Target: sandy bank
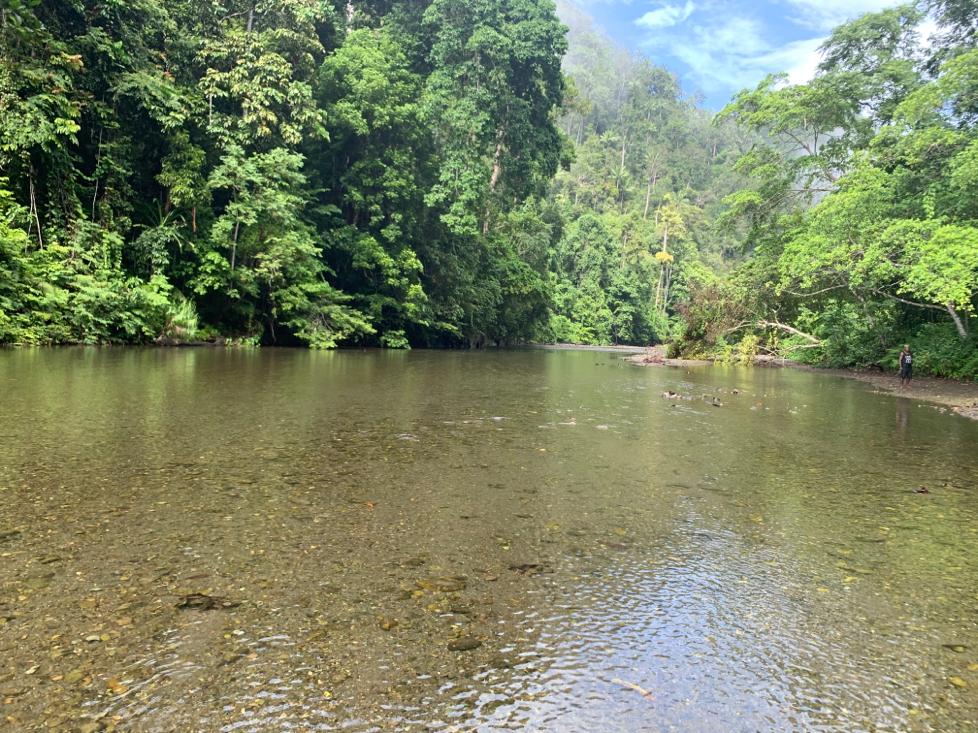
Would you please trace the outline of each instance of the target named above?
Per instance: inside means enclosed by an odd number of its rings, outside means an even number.
[[[555,344],[529,344],[525,348],[542,350],[563,351],[571,350],[574,351],[590,351],[608,353],[637,354],[646,352],[648,347],[638,346],[612,345],[592,345],[565,343],[559,343]]]
[[[901,388],[897,372],[872,371],[844,369],[819,368],[780,359],[764,359],[754,366],[765,368],[792,368],[851,379],[872,385],[876,392],[942,405],[956,413],[972,419],[978,419],[978,383],[925,376],[915,377],[908,388]],[[626,358],[628,362],[642,366],[683,367],[709,365],[709,361],[666,358],[664,347],[654,347]]]
[[[676,367],[710,366],[712,362],[707,360],[687,359],[676,359],[667,357],[665,347],[661,346],[657,346],[644,349],[639,353],[627,358],[629,362],[643,366]]]

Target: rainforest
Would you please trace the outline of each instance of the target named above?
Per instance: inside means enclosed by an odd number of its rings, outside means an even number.
[[[826,366],[892,365],[903,342],[913,342],[918,370],[941,376],[978,377],[974,315],[978,299],[978,6],[970,0],[929,0],[864,15],[836,28],[823,44],[816,74],[803,84],[775,74],[745,88],[720,111],[710,111],[665,68],[614,43],[578,6],[549,0],[453,0],[336,2],[325,0],[5,0],[0,7],[0,344],[214,344],[473,348],[539,342],[668,345],[675,355],[747,361],[765,353]]]

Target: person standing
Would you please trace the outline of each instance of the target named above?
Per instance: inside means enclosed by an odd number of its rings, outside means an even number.
[[[913,356],[909,344],[905,344],[899,358],[900,378],[901,387],[909,386],[912,379],[912,370]]]

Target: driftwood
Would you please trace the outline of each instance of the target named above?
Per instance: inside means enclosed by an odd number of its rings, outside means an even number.
[[[650,700],[655,699],[652,693],[644,688],[634,683],[619,679],[620,678],[612,678],[611,682],[625,688],[633,690],[637,692],[647,699]]]

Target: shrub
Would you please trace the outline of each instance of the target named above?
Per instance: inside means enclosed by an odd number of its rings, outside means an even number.
[[[921,326],[908,340],[914,353],[914,365],[915,371],[941,376],[978,381],[978,340],[973,333],[968,339],[960,339],[952,323],[929,323]],[[902,347],[902,342],[887,353],[887,361],[894,365],[898,363],[899,352]]]

